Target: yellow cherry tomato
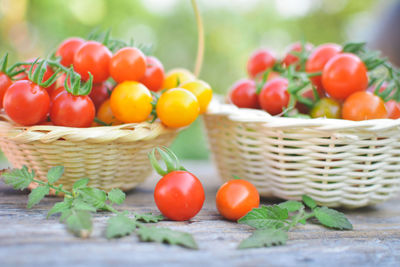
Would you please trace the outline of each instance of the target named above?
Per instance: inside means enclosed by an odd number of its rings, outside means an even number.
[[[105,100],[100,107],[97,112],[97,118],[103,122],[110,125],[118,125],[123,123],[117,119],[112,112],[110,104],[110,99]]]
[[[200,107],[200,114],[204,113],[206,111],[209,104],[212,98],[212,90],[209,84],[205,82],[200,80],[195,80],[197,81],[193,81],[182,84],[180,87],[190,91],[191,92],[195,95],[199,103]]]
[[[166,126],[174,128],[183,127],[191,124],[198,117],[200,109],[199,104],[196,98],[192,93],[185,89],[179,88],[173,88],[163,93],[160,97],[157,103],[156,108],[156,112],[158,117]]]
[[[175,69],[173,69],[168,72],[165,77],[163,85],[163,89],[169,89],[179,87],[180,84],[186,83],[186,82],[195,80],[195,76],[189,71],[185,69],[179,68]]]
[[[117,85],[114,89],[111,95],[110,100],[110,104],[112,112],[117,119],[125,123],[137,123],[145,121],[148,118],[152,111],[152,96],[149,90],[142,84],[137,82],[131,81],[126,81]]]

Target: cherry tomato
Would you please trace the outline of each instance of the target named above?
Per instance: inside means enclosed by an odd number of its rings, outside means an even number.
[[[238,81],[231,87],[229,95],[230,101],[235,105],[240,108],[249,108],[256,109],[260,108],[259,101],[256,88],[256,83],[252,80],[247,79],[243,79]]]
[[[323,44],[317,47],[310,55],[306,63],[306,72],[310,73],[321,72],[324,68],[325,64],[333,57],[341,52],[342,48],[340,45],[327,43],[328,44]],[[312,83],[318,88],[322,88],[322,86],[321,75],[319,75],[311,78]]]
[[[92,100],[96,108],[96,110],[100,107],[103,102],[110,97],[111,88],[111,84],[107,82],[102,82],[104,83],[97,84],[93,84],[92,89],[89,95],[89,96]]]
[[[259,206],[260,198],[259,194],[255,186],[248,181],[239,179],[234,179],[236,180],[231,180],[223,184],[219,189],[216,196],[216,205],[219,212],[222,216],[229,220],[236,221],[245,215],[254,208],[256,208]]]
[[[366,91],[368,84],[368,79],[367,70],[364,64],[359,57],[353,54],[347,53],[343,53],[331,58],[325,66],[323,71],[322,78],[322,83],[325,90],[331,97],[339,100],[343,100],[355,92],[360,91]]]
[[[263,87],[259,95],[259,101],[262,109],[266,111],[272,115],[276,115],[280,113],[287,107],[289,103],[290,95],[287,90],[288,86],[288,80],[284,78],[276,78],[267,82]]]
[[[205,195],[203,187],[199,179],[189,172],[183,171],[174,171],[165,175],[157,184],[154,190],[154,199],[158,208],[163,215],[172,220],[179,221],[183,221],[188,220],[195,216],[201,209],[205,199]]]
[[[388,113],[388,118],[392,119],[396,119],[400,118],[400,103],[392,99],[385,103],[386,108]]]
[[[93,76],[93,83],[101,83],[109,78],[109,67],[112,54],[108,48],[102,44],[98,42],[94,41],[88,41],[79,47],[75,54],[73,63],[75,71],[79,73],[84,81],[89,79],[89,71]]]
[[[282,62],[285,67],[287,67],[291,65],[296,65],[296,69],[298,70],[300,69],[299,60],[298,56],[293,53],[294,52],[302,52],[303,46],[300,42],[296,42],[289,46],[288,51]],[[307,52],[311,52],[313,48],[313,45],[309,43],[305,43],[304,47]]]
[[[5,74],[1,72],[0,73],[0,110],[3,106],[3,101],[4,95],[9,86],[12,84],[12,80]]]
[[[43,82],[46,82],[54,73],[50,66],[47,66],[43,78]],[[15,79],[20,80],[28,80],[28,76],[26,73],[22,73],[16,76],[15,75]],[[51,92],[56,89],[56,83],[54,83],[52,84],[46,88],[45,88],[48,92],[49,94],[53,93]],[[22,67],[27,69],[28,73],[29,72],[31,71],[31,65],[22,65]],[[34,65],[32,71],[33,73],[36,70],[37,66],[38,65]],[[33,62],[35,60],[31,59],[27,62],[31,61]]]
[[[81,45],[85,43],[85,40],[84,40],[80,38],[73,37],[65,40],[60,44],[55,54],[57,57],[61,57],[61,59],[60,63],[65,66],[68,67],[74,62],[74,57],[77,51],[80,47]]]
[[[375,95],[364,91],[356,92],[349,96],[345,101],[342,108],[342,118],[348,120],[360,121],[363,120],[388,118],[388,113],[386,109],[385,105],[382,99]]]
[[[111,95],[110,99],[110,103],[112,111],[115,117],[119,120],[125,123],[137,123],[145,121],[150,115],[153,109],[152,102],[153,101],[152,96],[150,92],[145,86],[140,83],[133,81],[126,81],[117,85],[114,89]]]
[[[102,103],[97,112],[97,118],[103,122],[107,124],[114,125],[118,125],[123,123],[117,119],[112,112],[112,110],[110,104],[110,100],[108,99]]]
[[[111,61],[109,67],[110,75],[116,82],[120,83],[124,81],[138,81],[144,76],[146,69],[146,58],[144,54],[138,49],[134,47],[126,47],[119,50],[112,56]]]
[[[50,116],[51,120],[54,124],[58,126],[75,127],[90,127],[94,119],[95,115],[95,108],[93,103],[89,96],[76,96],[69,93],[61,93],[56,98],[52,104],[50,112]]]
[[[212,90],[209,84],[205,82],[200,80],[195,80],[197,81],[188,82],[184,84],[183,83],[180,87],[185,89],[193,93],[196,97],[199,103],[200,109],[200,114],[204,113],[206,111],[209,104],[212,98]]]
[[[341,104],[335,100],[331,98],[322,98],[315,104],[310,113],[311,118],[323,117],[328,118],[333,118],[340,119],[341,117]]]
[[[272,52],[267,49],[260,49],[253,52],[253,53],[250,57],[247,63],[247,70],[249,77],[254,78],[259,75],[260,75],[270,68],[271,68],[275,65],[276,59]]]
[[[49,111],[50,103],[50,98],[48,93],[45,89],[34,83],[30,81],[26,80],[15,81],[12,85],[11,84],[5,93],[3,101],[3,105],[6,113],[13,121],[22,125],[28,126],[33,125],[45,120],[46,117]]]
[[[310,112],[310,107],[309,107],[303,103],[302,103],[298,101],[297,102],[295,106],[295,107],[300,113],[307,114]],[[312,89],[310,89],[300,95],[304,98],[312,100],[314,102],[315,102],[315,98],[314,93]],[[316,88],[319,98],[321,98],[325,97],[325,92],[322,90],[318,90],[318,88]]]
[[[146,70],[143,76],[140,80],[140,82],[146,86],[149,90],[154,91],[158,91],[163,88],[164,78],[164,69],[162,63],[156,58],[151,56],[147,56],[149,57],[146,57]]]
[[[160,97],[157,103],[156,108],[156,112],[158,117],[162,123],[169,127],[176,128],[187,126],[196,120],[199,114],[200,108],[199,103],[195,95],[187,90],[179,88],[173,88],[163,93]]]
[[[164,82],[162,87],[165,89],[169,89],[179,87],[179,85],[187,82],[195,80],[195,77],[192,73],[185,69],[181,69],[179,68],[177,69],[173,69],[168,72],[165,77]]]
[[[54,102],[58,96],[62,94],[67,93],[67,92],[63,86],[60,87],[55,90],[50,94],[50,98],[51,102]]]

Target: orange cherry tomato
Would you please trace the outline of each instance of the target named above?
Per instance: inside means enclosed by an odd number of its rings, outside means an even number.
[[[199,80],[196,81],[188,82],[181,85],[180,87],[185,89],[193,93],[196,97],[199,103],[200,107],[200,114],[204,113],[206,111],[209,104],[212,98],[212,90],[209,84],[203,81]]]
[[[117,119],[114,115],[111,108],[110,103],[110,99],[108,99],[102,103],[97,112],[97,118],[103,122],[110,125],[118,125],[123,123]]]
[[[146,58],[144,54],[138,49],[134,47],[126,47],[117,51],[112,57],[110,63],[109,69],[111,77],[117,82],[120,83],[124,81],[138,81],[144,76],[146,68]]]
[[[162,87],[165,89],[169,89],[179,87],[179,85],[187,82],[195,80],[195,76],[189,71],[185,69],[177,68],[178,69],[173,69],[168,72],[165,77],[164,82]]]
[[[362,91],[354,93],[347,98],[344,103],[342,109],[342,118],[348,120],[352,120],[357,121],[375,119],[382,119],[388,117],[388,113],[386,109],[385,104],[381,98],[369,92]]]
[[[164,124],[169,127],[175,128],[187,126],[197,119],[200,109],[199,104],[196,97],[192,93],[185,89],[179,88],[173,88],[163,93],[160,97],[157,103],[156,108],[157,115],[160,120]]]
[[[216,196],[216,205],[219,212],[222,216],[229,220],[235,221],[242,217],[254,208],[256,208],[259,206],[260,198],[259,194],[255,186],[248,181],[239,179],[234,179],[236,180],[231,180],[223,184],[219,189]]]
[[[117,119],[125,123],[137,123],[145,121],[149,116],[153,108],[152,103],[153,99],[151,94],[149,90],[142,84],[134,81],[126,81],[117,85],[114,89],[111,95],[110,100],[110,104],[112,112]]]

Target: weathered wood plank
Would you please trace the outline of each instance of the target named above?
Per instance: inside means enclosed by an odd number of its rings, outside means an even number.
[[[262,249],[236,250],[238,243],[252,232],[249,227],[222,220],[215,208],[215,194],[221,182],[211,164],[207,162],[187,162],[186,166],[194,172],[202,180],[206,190],[206,202],[202,211],[191,222],[161,222],[160,225],[192,233],[201,248],[198,252],[171,246],[139,242],[135,236],[109,241],[104,238],[105,222],[109,215],[107,213],[96,215],[94,231],[91,238],[87,240],[78,239],[66,232],[63,225],[58,222],[56,217],[45,220],[47,210],[58,199],[54,197],[47,198],[38,206],[31,210],[25,210],[27,192],[18,192],[0,183],[0,266],[17,265],[41,265],[62,266],[77,265],[87,266],[94,265],[99,266],[135,264],[146,265],[185,265],[202,266],[206,265],[221,266],[233,265],[238,266],[258,265],[265,266],[343,266],[361,265],[366,266],[400,266],[400,197],[377,206],[345,212],[354,225],[354,231],[330,231],[318,225],[310,224],[296,228],[290,235],[290,239],[287,246]],[[121,209],[138,212],[158,212],[152,197],[152,191],[157,179],[155,175],[142,185],[128,194],[127,200]],[[270,203],[274,200],[264,200],[263,203]]]

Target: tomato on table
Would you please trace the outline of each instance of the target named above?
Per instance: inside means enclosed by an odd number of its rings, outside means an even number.
[[[252,55],[250,57],[247,63],[247,70],[249,77],[254,78],[259,75],[260,75],[269,69],[271,69],[274,65],[276,61],[275,57],[271,51],[267,49],[260,49],[255,51],[254,51]]]
[[[182,84],[180,87],[189,91],[195,95],[199,103],[200,109],[200,114],[202,114],[206,111],[209,104],[212,98],[212,91],[211,86],[207,83],[203,81],[199,80],[195,80],[197,81],[193,81]]]
[[[369,92],[362,91],[360,92],[356,92],[349,96],[345,101],[342,108],[342,118],[348,120],[352,120],[357,121],[375,119],[382,119],[388,117],[388,113],[386,109],[385,104],[381,98]]]
[[[284,109],[288,107],[290,96],[289,92],[287,90],[289,82],[286,78],[279,77],[271,80],[266,83],[263,87],[259,95],[259,101],[261,108],[267,112],[272,115],[276,115],[282,113]]]
[[[249,182],[245,180],[239,179],[235,179],[227,182],[222,185],[219,189],[216,196],[216,205],[219,212],[223,217],[229,220],[236,221],[245,215],[254,208],[258,208],[260,201],[260,197],[258,192],[255,186]]]
[[[84,81],[88,81],[90,72],[93,76],[93,83],[99,83],[103,82],[109,78],[109,67],[112,55],[111,51],[107,47],[100,43],[96,41],[88,41],[80,46],[74,55],[74,59],[73,64],[75,71],[79,73]]]
[[[75,37],[70,37],[72,38],[68,38],[61,43],[58,48],[55,54],[57,57],[61,57],[60,63],[66,67],[70,67],[74,62],[74,57],[79,48],[85,43],[85,40]]]
[[[365,91],[368,86],[368,78],[367,69],[361,59],[357,56],[353,54],[347,53],[343,53],[335,56],[328,61],[323,70],[322,77],[322,83],[325,90],[331,97],[340,100],[345,100],[349,96],[354,93],[358,91]]]
[[[243,79],[238,81],[231,87],[229,94],[229,98],[231,102],[235,105],[240,108],[247,108],[258,109],[260,106],[257,91],[256,84],[253,80],[247,79]]]
[[[118,83],[126,81],[138,81],[144,76],[146,69],[146,58],[144,54],[138,48],[132,47],[124,47],[116,52],[112,57],[110,62],[109,69],[110,74],[113,79]]]
[[[142,122],[148,119],[152,111],[153,107],[152,103],[153,99],[151,94],[149,90],[142,84],[138,82],[132,81],[126,81],[117,85],[114,89],[111,95],[110,99],[110,103],[112,111],[115,117],[119,120],[125,123],[137,123]]]
[[[174,88],[168,90],[162,94],[158,100],[156,107],[156,112],[158,117],[162,123],[169,127],[173,128],[177,128],[187,126],[194,122],[198,116],[200,111],[199,103],[195,95],[189,91],[181,88]]]
[[[143,84],[150,90],[155,92],[161,90],[163,86],[164,80],[164,68],[162,64],[157,58],[151,56],[147,56],[149,57],[146,57],[146,69],[144,74],[140,81]]]
[[[165,76],[165,77],[162,88],[165,89],[177,88],[181,84],[191,81],[195,80],[195,76],[189,71],[185,69],[180,68],[176,68],[169,71]]]

